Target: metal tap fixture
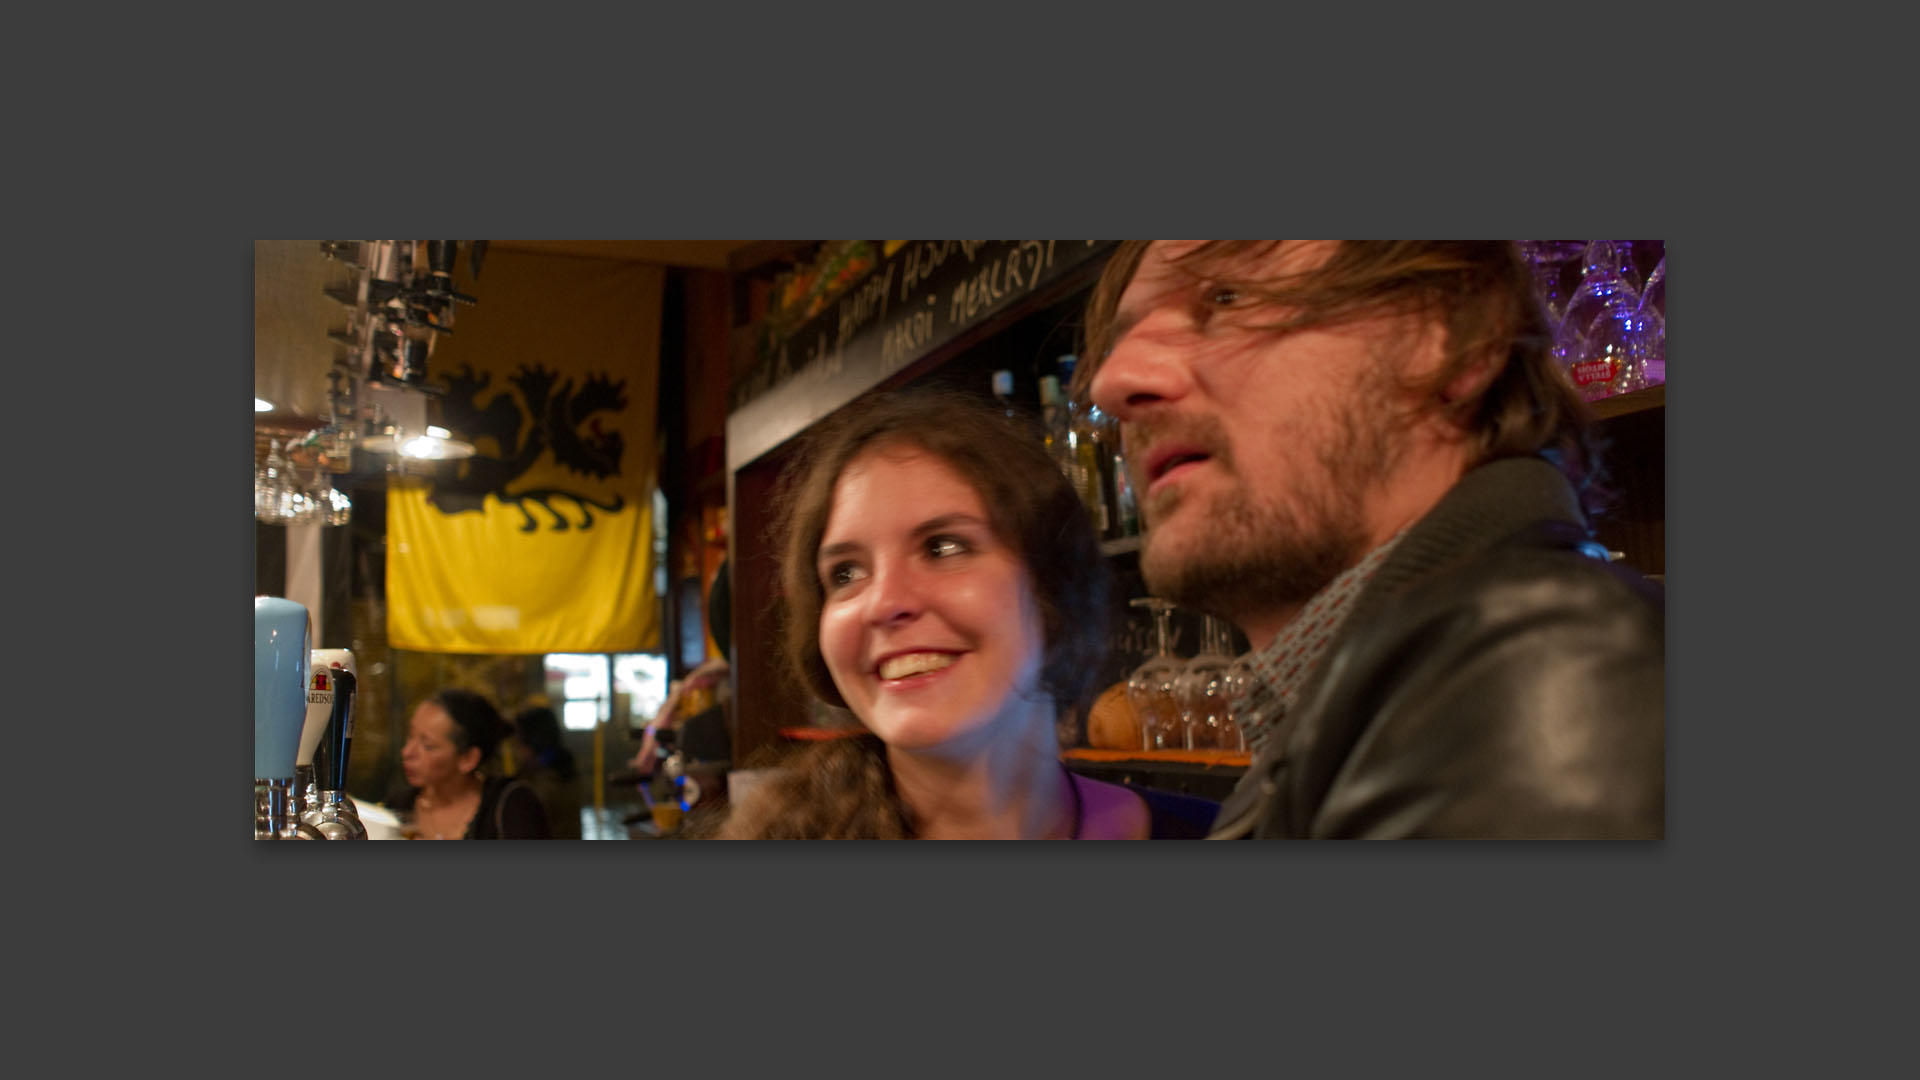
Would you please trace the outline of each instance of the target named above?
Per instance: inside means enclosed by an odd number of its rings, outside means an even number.
[[[322,241],[322,253],[355,269],[358,280],[357,287],[327,293],[354,308],[353,324],[339,341],[358,352],[356,367],[373,383],[432,393],[435,388],[427,384],[428,361],[439,334],[452,334],[455,304],[476,305],[478,298],[456,291],[451,280],[460,242],[448,240],[394,240],[386,241]],[[484,241],[469,242],[471,260],[476,276],[484,249]]]
[[[328,839],[366,839],[367,832],[344,789],[356,683],[351,649],[318,649],[310,653],[311,666],[306,695],[306,715],[296,773],[296,790],[303,796],[300,820]]]

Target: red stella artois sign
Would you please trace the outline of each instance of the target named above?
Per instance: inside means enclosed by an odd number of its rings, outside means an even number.
[[[1611,382],[1615,374],[1615,365],[1611,359],[1599,359],[1575,364],[1571,369],[1576,385],[1585,386],[1590,384]]]

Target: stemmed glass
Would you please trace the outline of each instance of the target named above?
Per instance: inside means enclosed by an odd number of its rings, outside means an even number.
[[[1665,382],[1664,341],[1664,297],[1665,261],[1664,254],[1650,273],[1643,289],[1636,315],[1647,324],[1651,348],[1645,364],[1645,384],[1650,385]]]
[[[1200,652],[1186,663],[1173,688],[1180,715],[1186,748],[1191,750],[1231,748],[1238,745],[1230,713],[1228,670],[1233,661],[1230,638],[1224,621],[1208,614],[1204,619],[1203,645]]]
[[[1640,307],[1643,311],[1650,307],[1658,314],[1664,315],[1664,293],[1665,263],[1664,254],[1650,273],[1646,282],[1641,291]]]
[[[1615,241],[1597,240],[1589,244],[1583,258],[1583,277],[1568,305],[1553,346],[1554,359],[1565,367],[1582,396],[1590,402],[1631,387],[1630,382],[1643,377],[1646,358],[1646,323],[1634,318],[1640,299],[1622,273],[1621,248]]]
[[[1223,744],[1222,748],[1244,753],[1250,750],[1246,722],[1248,718],[1249,699],[1258,676],[1250,653],[1233,658],[1224,676],[1231,723],[1232,745]]]
[[[1532,272],[1536,292],[1546,308],[1553,331],[1557,332],[1565,314],[1570,296],[1561,286],[1564,265],[1581,254],[1587,245],[1580,241],[1556,240],[1519,241],[1519,247]]]
[[[1131,600],[1132,606],[1148,610],[1154,619],[1156,636],[1155,654],[1134,669],[1127,681],[1127,701],[1141,721],[1142,750],[1176,749],[1183,745],[1179,711],[1173,692],[1174,682],[1184,669],[1182,663],[1170,650],[1168,629],[1173,603],[1154,597],[1142,597]]]

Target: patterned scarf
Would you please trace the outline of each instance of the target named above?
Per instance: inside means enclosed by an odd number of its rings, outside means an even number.
[[[1404,531],[1369,552],[1359,563],[1340,574],[1304,606],[1298,616],[1265,648],[1248,656],[1255,675],[1240,704],[1239,721],[1250,751],[1257,756],[1279,728],[1309,676],[1317,666],[1336,631],[1346,619],[1362,589],[1403,535]]]

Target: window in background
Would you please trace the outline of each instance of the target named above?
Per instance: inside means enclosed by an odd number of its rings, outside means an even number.
[[[638,731],[654,718],[665,701],[668,685],[666,656],[658,654],[616,654],[613,667],[616,691],[625,700],[626,714],[623,718],[631,731]]]
[[[566,730],[591,731],[601,722],[623,723],[636,732],[654,717],[664,702],[667,694],[667,665],[665,655],[645,653],[599,654],[555,654],[545,656],[545,682],[548,699],[555,702]]]
[[[555,654],[545,657],[545,683],[549,700],[558,704],[563,726],[569,730],[593,730],[599,722],[609,719],[612,715],[611,688],[609,680],[609,657],[598,654]]]

